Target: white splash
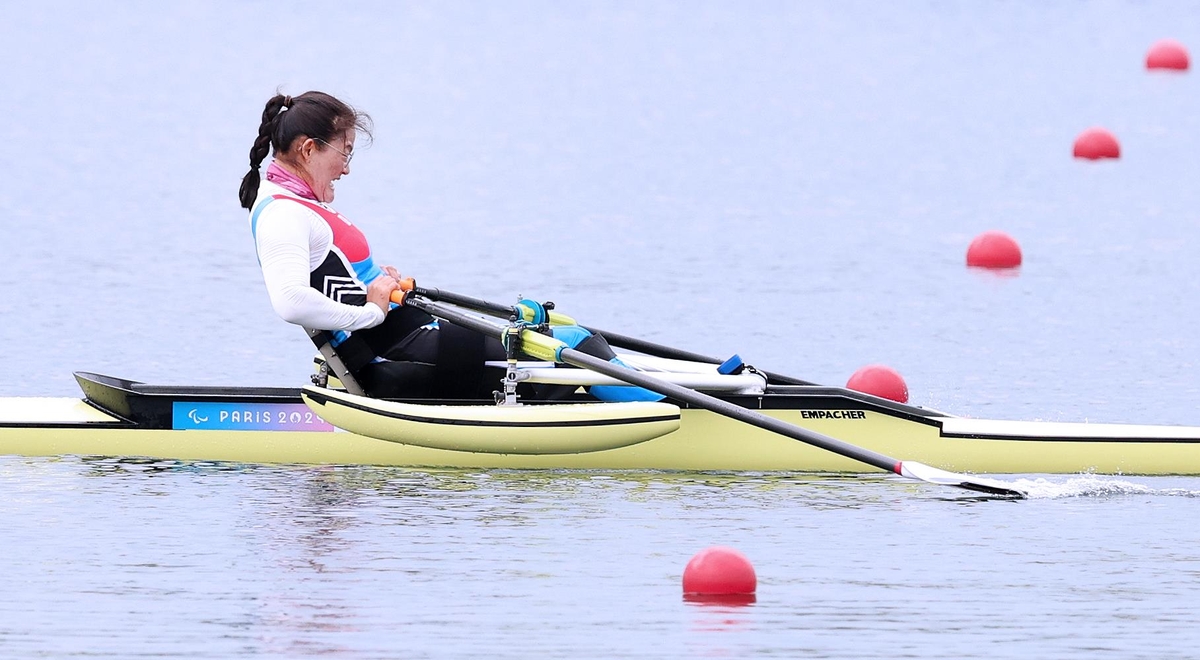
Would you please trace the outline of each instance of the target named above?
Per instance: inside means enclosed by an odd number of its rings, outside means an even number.
[[[1130,495],[1156,495],[1167,496],[1200,497],[1200,491],[1179,488],[1157,489],[1144,484],[1129,481],[1121,477],[1089,474],[1080,474],[1061,481],[1044,478],[1013,480],[1011,485],[1026,492],[1029,499],[1047,499],[1081,497],[1106,497]]]

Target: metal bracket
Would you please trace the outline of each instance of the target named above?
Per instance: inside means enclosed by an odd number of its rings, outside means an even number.
[[[322,361],[320,366],[317,372],[311,375],[311,380],[313,384],[324,389],[328,387],[329,367],[328,362]]]
[[[504,343],[507,363],[505,375],[501,382],[503,390],[494,392],[497,405],[519,405],[516,389],[519,381],[519,374],[517,370],[517,359],[521,338],[520,334],[524,326],[514,316],[510,321],[509,327],[505,331],[505,339]]]
[[[332,372],[339,380],[349,393],[361,396],[365,396],[364,390],[346,367],[340,356],[336,352],[332,344],[332,333],[325,331],[305,328],[306,332],[313,341],[324,360],[323,368]]]

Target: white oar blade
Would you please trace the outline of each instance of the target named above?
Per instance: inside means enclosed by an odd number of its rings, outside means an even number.
[[[903,461],[900,466],[900,475],[940,485],[956,486],[966,489],[993,495],[1018,498],[1024,498],[1028,495],[1023,491],[1001,481],[946,471],[917,462]]]

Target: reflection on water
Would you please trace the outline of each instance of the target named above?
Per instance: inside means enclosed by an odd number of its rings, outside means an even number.
[[[684,592],[683,601],[703,607],[724,608],[730,610],[751,605],[757,601],[756,594],[715,594],[689,593]]]
[[[1012,633],[1034,646],[1056,638],[1058,617],[1081,616],[1080,633],[1119,648],[1139,627],[1187,601],[1192,588],[1176,581],[1200,556],[1186,548],[1200,547],[1194,528],[1176,524],[1188,499],[1160,495],[1197,488],[1194,478],[1124,480],[1150,489],[1109,490],[1108,495],[1006,502],[947,496],[944,488],[878,476],[735,473],[427,470],[354,466],[284,466],[83,458],[39,459],[0,457],[0,519],[5,520],[0,568],[9,578],[9,605],[0,605],[0,645],[63,656],[86,649],[121,655],[147,627],[170,632],[136,645],[144,651],[161,654],[207,652],[214,657],[335,655],[378,658],[481,654],[517,657],[744,655],[751,649],[838,655],[837,648],[912,653],[946,644],[957,657],[972,657],[974,646],[945,640],[947,629],[986,631],[995,611],[1006,611]],[[698,549],[716,544],[733,546],[754,557],[760,584],[753,603],[700,603],[680,597],[681,570]],[[1151,625],[1161,645],[1180,634]],[[893,649],[879,635],[900,635],[906,642]],[[1104,603],[1123,601],[1120,617]],[[1073,578],[1086,565],[1087,585]],[[1082,478],[1049,477],[1054,484]]]

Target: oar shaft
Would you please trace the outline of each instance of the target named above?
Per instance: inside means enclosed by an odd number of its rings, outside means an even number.
[[[656,392],[672,398],[829,451],[889,472],[900,473],[901,464],[899,460],[799,427],[703,393],[655,378],[570,348],[562,348],[558,355],[563,362],[594,371]],[[434,302],[410,296],[406,304],[448,321],[489,336],[500,336],[505,331],[491,322]],[[526,330],[532,340],[540,336]]]

